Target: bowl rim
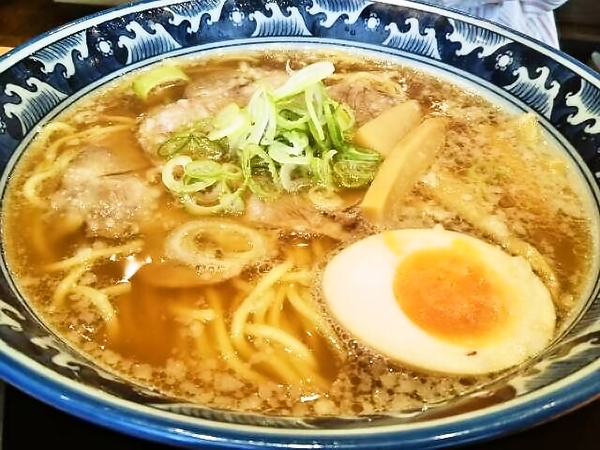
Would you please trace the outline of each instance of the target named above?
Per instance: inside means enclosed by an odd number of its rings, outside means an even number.
[[[180,416],[118,398],[59,375],[13,350],[0,340],[0,376],[6,381],[29,395],[58,409],[101,426],[140,438],[179,446],[192,447],[208,443],[224,447],[242,446],[248,448],[280,447],[309,448],[331,447],[353,449],[372,445],[375,437],[379,448],[391,448],[401,444],[406,448],[436,448],[485,440],[519,431],[552,419],[600,398],[600,359],[591,362],[583,368],[555,383],[497,406],[458,415],[445,419],[433,419],[420,424],[384,426],[368,429],[297,430],[270,428],[248,425],[236,425]],[[44,33],[16,47],[0,57],[0,67],[9,66],[32,52],[75,32],[84,30],[95,23],[115,19],[123,14],[188,2],[188,0],[143,0],[133,3],[121,4],[86,16]],[[395,6],[406,6],[457,18],[486,29],[490,29],[552,56],[557,61],[600,88],[600,75],[568,54],[560,52],[548,45],[501,25],[460,12],[456,9],[433,5],[425,1],[399,0],[373,0]],[[468,422],[469,428],[459,426]],[[183,425],[194,425],[186,430]]]
[[[465,12],[453,7],[434,4],[427,0],[353,0],[368,4],[377,3],[389,5],[393,7],[405,7],[438,14],[480,27],[500,34],[537,50],[546,55],[551,54],[553,58],[561,64],[579,73],[587,81],[600,88],[600,73],[572,56],[559,49],[500,23]],[[13,60],[18,61],[21,54],[28,55],[51,42],[55,42],[75,32],[87,29],[88,22],[92,24],[99,20],[105,21],[120,17],[123,14],[136,12],[183,3],[200,2],[206,0],[128,0],[128,2],[112,6],[76,19],[42,33],[12,48],[0,56],[0,70],[3,64]]]
[[[418,423],[354,429],[285,429],[233,424],[183,416],[160,410],[148,405],[140,405],[75,382],[67,377],[57,376],[49,369],[10,349],[6,352],[5,344],[0,341],[0,349],[4,357],[0,361],[0,373],[5,381],[33,397],[58,409],[101,426],[140,438],[189,447],[209,443],[225,447],[241,445],[245,448],[258,448],[291,445],[295,448],[315,448],[315,439],[319,441],[319,448],[364,449],[376,438],[379,448],[392,448],[400,444],[407,449],[441,448],[450,445],[467,444],[508,434],[543,423],[600,398],[600,360],[592,361],[589,365],[551,385],[522,395],[516,399],[483,409],[439,419],[434,419]]]

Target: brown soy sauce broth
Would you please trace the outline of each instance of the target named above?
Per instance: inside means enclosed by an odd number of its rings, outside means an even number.
[[[140,264],[147,257],[160,258],[165,233],[175,225],[192,219],[161,187],[151,161],[146,158],[137,140],[137,124],[162,103],[153,104],[149,110],[132,95],[128,78],[76,103],[57,120],[70,124],[77,133],[94,126],[107,127],[120,123],[116,117],[131,125],[93,138],[93,145],[115,149],[136,166],[135,175],[150,181],[157,194],[157,207],[148,226],[128,239],[90,238],[83,227],[70,227],[70,218],[28,203],[22,191],[31,171],[44,161],[51,142],[34,141],[17,167],[10,183],[3,220],[6,250],[13,276],[43,319],[74,346],[114,372],[167,395],[220,408],[280,415],[351,415],[420,409],[488,386],[502,374],[477,377],[462,377],[420,373],[392,362],[366,349],[330,322],[319,298],[318,278],[329,257],[348,243],[379,231],[358,219],[348,240],[340,243],[326,237],[294,234],[274,229],[278,250],[269,261],[215,286],[169,287],[157,285],[140,272],[131,276],[131,264]],[[358,86],[352,93],[357,114],[359,124],[386,106],[385,99],[417,99],[431,117],[441,115],[451,118],[446,147],[429,173],[397,207],[393,228],[442,226],[488,239],[481,230],[432,198],[425,184],[440,173],[460,181],[466,201],[477,200],[488,216],[508,226],[520,238],[533,243],[556,270],[562,294],[555,299],[560,329],[578,309],[579,299],[585,294],[596,246],[586,194],[572,175],[565,159],[558,156],[551,143],[529,136],[528,127],[478,96],[409,68],[340,54],[279,53],[192,60],[187,63],[187,72],[195,81],[236,75],[251,68],[259,68],[266,77],[274,69],[280,74],[289,59],[293,68],[318,59],[336,60],[336,79],[330,83],[345,82]],[[295,255],[313,280],[311,306],[322,319],[320,327],[306,323],[288,302],[281,306],[277,321],[310,348],[324,384],[319,385],[300,375],[296,383],[285,383],[280,372],[266,359],[283,357],[280,350],[270,350],[252,365],[265,381],[253,382],[233,369],[222,342],[243,299],[243,293],[288,255]],[[111,299],[119,331],[109,330],[103,318],[83,299],[71,295],[56,303],[52,296],[66,272],[47,272],[47,265],[72,257],[80,248],[126,245],[136,239],[143,241],[144,250],[132,258],[107,259],[95,265],[81,278],[91,286],[111,287],[128,280],[131,289]],[[51,197],[60,186],[61,171],[43,182],[39,197]],[[372,73],[380,76],[370,84],[375,94],[359,87]],[[335,344],[322,335],[325,325],[337,331]],[[90,145],[89,140],[73,141],[64,151]],[[247,345],[262,346],[248,338]],[[175,274],[171,284],[179,284]]]

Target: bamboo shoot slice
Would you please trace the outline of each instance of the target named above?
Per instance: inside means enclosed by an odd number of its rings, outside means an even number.
[[[395,145],[392,151],[383,162],[365,195],[360,205],[361,211],[367,218],[376,223],[382,223],[386,221],[390,212],[392,204],[400,202],[405,195],[409,192],[416,182],[427,170],[431,165],[437,154],[444,147],[446,135],[446,120],[442,118],[431,118],[426,120]]]
[[[414,100],[410,100],[387,110],[378,116],[362,125],[355,134],[354,141],[357,145],[377,151],[383,156],[387,156],[392,150],[396,143],[406,136],[409,132],[417,127],[423,121],[423,112],[418,102]]]

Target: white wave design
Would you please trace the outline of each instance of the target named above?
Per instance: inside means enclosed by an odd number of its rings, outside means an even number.
[[[481,58],[488,57],[505,45],[514,41],[491,31],[479,28],[470,24],[460,21],[449,19],[452,25],[454,30],[451,34],[446,37],[448,41],[461,44],[461,48],[455,52],[457,56],[465,56],[476,50],[480,51],[478,55]]]
[[[600,301],[597,300],[592,303],[590,308],[588,309],[589,314],[585,314],[577,323],[574,328],[572,334],[576,336],[580,336],[588,333],[596,331],[600,332],[600,321],[596,318],[600,317]]]
[[[23,135],[34,128],[37,123],[54,107],[68,96],[60,91],[36,78],[29,78],[26,82],[26,86],[34,88],[33,92],[20,86],[13,84],[7,84],[4,93],[9,96],[18,96],[22,101],[17,104],[7,103],[3,105],[4,110],[6,117],[17,118],[21,123],[21,130]]]
[[[409,30],[404,33],[399,30],[396,23],[392,23],[386,28],[390,33],[389,37],[383,43],[383,45],[407,51],[411,53],[430,57],[439,60],[441,57],[438,49],[434,28],[426,28],[424,37],[419,30],[419,21],[415,18],[409,18],[404,22],[409,26]]]
[[[272,17],[270,18],[258,11],[249,16],[256,21],[256,28],[252,36],[258,37],[285,35],[290,37],[295,36],[310,36],[311,34],[307,28],[303,18],[297,8],[290,8],[291,14],[287,18],[282,12],[278,4],[274,3],[265,4],[265,8],[272,12]]]
[[[79,372],[82,367],[89,369],[102,378],[112,382],[118,382],[122,380],[118,377],[104,370],[97,368],[82,358],[77,357],[64,351],[60,347],[56,340],[53,336],[48,335],[43,337],[35,337],[30,340],[33,344],[45,350],[53,350],[57,353],[51,358],[51,362],[56,365],[70,370],[74,372]]]
[[[190,33],[196,33],[199,31],[202,18],[205,14],[209,14],[210,18],[209,23],[216,23],[219,21],[223,7],[227,0],[206,0],[201,3],[202,6],[188,3],[180,5],[172,5],[167,9],[175,16],[169,21],[172,25],[177,26],[186,21],[190,23],[190,27],[186,30]]]
[[[50,359],[56,365],[74,371],[78,371],[82,365],[86,365],[84,361],[69,354],[64,352],[57,344],[55,339],[51,336],[47,336],[43,337],[31,338],[32,343],[45,350],[54,350],[58,353]]]
[[[152,403],[148,405],[157,409],[187,416],[234,424],[243,425],[266,426],[276,428],[289,428],[304,429],[315,428],[315,426],[299,418],[271,417],[259,414],[230,412],[192,403]]]
[[[32,59],[43,63],[43,73],[52,73],[58,64],[64,65],[66,71],[65,75],[68,78],[75,74],[76,70],[73,60],[73,52],[78,50],[80,59],[86,59],[89,55],[89,50],[86,43],[86,36],[85,31],[81,31],[58,42],[50,46],[41,49],[32,55]]]
[[[571,95],[566,97],[566,105],[577,108],[577,113],[570,116],[567,120],[569,124],[576,126],[591,119],[595,120],[594,124],[586,126],[585,131],[590,134],[595,134],[600,133],[600,90],[586,81],[582,79],[582,88],[577,94]]]
[[[541,67],[537,68],[536,73],[540,75],[534,79],[530,78],[526,67],[520,67],[513,72],[518,76],[516,81],[504,88],[526,103],[535,110],[549,119],[551,116],[555,99],[559,96],[560,83],[556,81],[549,82],[550,88],[546,88],[550,74],[550,69],[547,67]]]
[[[161,24],[152,24],[153,33],[146,31],[138,22],[130,22],[126,28],[128,31],[133,32],[135,36],[131,38],[127,36],[120,36],[117,46],[128,49],[128,58],[126,64],[127,65],[158,55],[165,54],[173,50],[181,48],[181,46],[165,29]]]
[[[30,342],[45,350],[53,350],[58,353],[50,359],[56,365],[70,370],[78,373],[82,367],[92,370],[103,379],[110,381],[120,381],[120,378],[102,370],[97,369],[83,359],[72,355],[62,350],[54,337],[48,335],[48,336],[32,338]]]
[[[313,5],[306,10],[313,16],[320,13],[325,14],[327,18],[321,25],[327,28],[331,27],[339,17],[343,15],[347,16],[346,22],[352,24],[356,22],[364,9],[372,3],[359,0],[349,0],[345,1],[335,0],[313,0]]]
[[[0,326],[7,326],[14,330],[14,331],[21,332],[23,331],[22,325],[16,320],[10,317],[7,313],[8,312],[12,313],[15,317],[25,321],[25,317],[18,312],[15,308],[8,304],[4,302],[0,301]]]
[[[516,377],[509,382],[516,390],[518,395],[529,393],[538,388],[549,384],[549,380],[562,378],[573,373],[572,365],[576,360],[591,362],[590,356],[587,352],[595,350],[598,344],[594,344],[591,340],[578,343],[572,347],[568,353],[559,358],[545,358],[533,366],[533,375],[527,375]]]

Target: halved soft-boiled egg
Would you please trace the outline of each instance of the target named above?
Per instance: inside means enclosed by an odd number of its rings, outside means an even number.
[[[475,375],[498,371],[517,365],[543,350],[553,338],[556,319],[554,305],[549,291],[523,258],[509,255],[501,249],[474,237],[438,227],[431,229],[408,229],[383,232],[356,242],[336,254],[326,266],[323,277],[323,292],[325,301],[334,319],[360,342],[381,354],[412,367],[442,373]]]

